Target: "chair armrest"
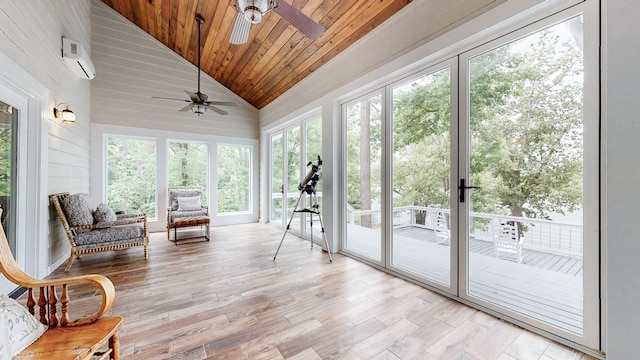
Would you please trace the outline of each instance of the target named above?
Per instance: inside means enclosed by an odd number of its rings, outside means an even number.
[[[146,215],[144,214],[119,214],[121,215],[117,215],[117,220],[130,219],[139,218],[137,219],[142,219],[146,217]]]
[[[66,315],[65,312],[68,307],[65,291],[68,285],[75,284],[86,284],[93,285],[101,294],[101,302],[97,311],[89,316],[84,316],[69,322],[61,320],[61,326],[79,326],[93,323],[110,310],[115,298],[115,288],[112,282],[105,276],[97,274],[84,275],[57,279],[47,279],[41,280],[30,278],[23,282],[22,286],[33,289],[38,288],[52,288],[56,286],[62,286],[62,318],[64,319]],[[50,297],[48,302],[51,303]]]
[[[35,313],[34,308],[37,303],[39,307],[40,322],[50,325],[49,328],[56,327],[59,323],[61,327],[69,326],[76,326],[93,323],[111,309],[115,296],[115,288],[112,282],[104,276],[96,274],[42,280],[34,278],[22,270],[11,253],[5,233],[0,222],[0,272],[10,282],[28,289],[27,306],[31,314]],[[85,283],[91,285],[101,293],[101,302],[98,309],[93,315],[83,316],[73,321],[69,321],[68,312],[69,295],[68,290],[68,285]],[[58,322],[57,307],[58,298],[56,287],[61,287],[60,311],[61,315]],[[36,304],[34,297],[34,289],[39,289],[38,300]],[[3,211],[0,207],[0,216]]]
[[[25,273],[20,269],[15,261],[7,261],[2,264],[3,269],[2,273],[8,280],[29,290],[27,306],[32,314],[35,314],[34,309],[36,304],[40,306],[40,321],[44,323],[48,323],[50,327],[55,327],[58,323],[56,311],[57,295],[56,290],[56,286],[62,287],[61,309],[60,326],[78,326],[92,323],[99,319],[102,315],[109,311],[113,303],[115,296],[115,288],[113,284],[109,279],[102,275],[96,274],[92,274],[54,279],[46,279],[42,280],[36,279]],[[93,285],[101,294],[101,302],[97,311],[89,316],[84,316],[72,321],[68,320],[68,304],[69,300],[67,290],[67,285],[84,284]],[[35,288],[40,290],[39,298],[36,303],[33,292]]]

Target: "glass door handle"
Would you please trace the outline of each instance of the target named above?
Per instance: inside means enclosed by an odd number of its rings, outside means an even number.
[[[465,202],[465,193],[466,189],[480,189],[480,187],[476,186],[466,186],[465,183],[465,179],[460,179],[460,184],[458,188],[459,190],[459,200],[462,204],[463,203]]]

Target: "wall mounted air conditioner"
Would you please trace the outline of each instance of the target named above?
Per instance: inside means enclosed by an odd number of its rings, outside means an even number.
[[[85,51],[83,46],[78,42],[68,38],[62,37],[62,56],[70,69],[82,79],[92,79],[96,77],[94,65],[88,55]]]

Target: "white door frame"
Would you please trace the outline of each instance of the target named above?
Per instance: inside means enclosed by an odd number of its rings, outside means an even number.
[[[499,313],[504,314],[524,324],[530,324],[550,333],[594,349],[600,349],[600,291],[599,274],[600,268],[599,251],[600,247],[599,230],[599,120],[598,81],[590,80],[598,77],[598,62],[599,54],[596,48],[598,41],[598,16],[596,7],[591,4],[578,4],[566,10],[547,17],[460,55],[460,91],[459,112],[460,116],[459,139],[460,152],[458,156],[459,179],[469,179],[469,150],[467,146],[469,137],[468,126],[461,126],[468,123],[468,83],[465,79],[469,78],[467,63],[468,59],[482,53],[580,14],[584,14],[584,63],[585,71],[584,96],[584,165],[583,206],[584,210],[583,227],[583,262],[584,266],[583,285],[583,335],[581,336],[566,331],[468,295],[467,283],[468,279],[468,240],[460,241],[459,258],[459,297]],[[468,236],[468,203],[460,204],[458,215],[458,233],[460,237]]]
[[[19,178],[16,197],[16,224],[17,250],[15,256],[22,269],[29,274],[39,278],[47,275],[52,271],[48,267],[48,215],[47,176],[48,158],[47,154],[48,144],[47,138],[48,130],[48,123],[52,117],[53,106],[49,100],[49,93],[48,89],[6,55],[0,51],[0,61],[3,65],[0,69],[0,98],[20,106],[18,132],[19,143],[17,163],[17,173]],[[6,292],[12,285],[2,278],[1,292]]]

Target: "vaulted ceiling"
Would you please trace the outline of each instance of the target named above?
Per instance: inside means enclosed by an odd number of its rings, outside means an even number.
[[[106,4],[190,62],[197,66],[197,37],[198,25],[194,17],[199,14],[205,19],[201,31],[201,69],[219,82],[257,108],[261,109],[407,5],[413,0],[285,0],[325,28],[324,34],[315,40],[307,38],[276,13],[270,12],[264,16],[260,23],[251,27],[248,41],[241,45],[231,45],[229,39],[237,13],[232,0],[101,0]]]

